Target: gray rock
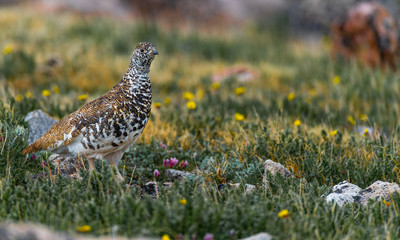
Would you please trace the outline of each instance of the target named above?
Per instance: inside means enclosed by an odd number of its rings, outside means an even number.
[[[333,201],[340,206],[349,203],[360,203],[366,205],[370,199],[377,200],[381,199],[389,201],[391,194],[396,192],[400,193],[400,186],[396,183],[392,183],[380,181],[376,181],[371,185],[363,190],[357,186],[353,184],[344,181],[333,187],[333,192],[326,197],[326,201],[329,202]]]
[[[55,124],[59,121],[52,118],[41,110],[36,110],[27,114],[27,115],[24,120],[28,123],[29,129],[29,135],[28,144],[31,144],[41,137],[46,132]]]
[[[0,225],[0,239],[5,240],[31,240],[35,239],[46,240],[55,240],[53,239],[62,240],[89,240],[100,239],[95,237],[79,235],[71,236],[53,231],[44,226],[42,226],[31,224],[3,223],[5,224]],[[127,240],[128,238],[106,236],[102,236],[101,239],[104,240]],[[130,238],[128,239],[135,240],[154,240],[159,238],[151,238],[137,237],[135,238]]]
[[[273,175],[276,175],[276,173],[280,173],[282,176],[289,177],[293,174],[286,168],[281,164],[279,163],[277,163],[269,159],[265,161],[264,166],[265,174],[265,176],[267,172],[269,172]]]
[[[159,196],[160,192],[160,186],[162,186],[164,190],[168,190],[172,185],[172,183],[170,182],[160,183],[152,181],[151,182],[147,182],[147,183],[141,186],[140,186],[142,194],[150,195],[152,198],[156,198]],[[134,187],[136,187],[135,185]]]
[[[3,224],[0,228],[1,239],[6,240],[15,240],[13,239],[24,240],[36,239],[47,240],[53,239],[66,240],[73,240],[73,238],[52,231],[42,226],[35,225],[29,224]]]
[[[242,240],[272,240],[272,236],[270,234],[266,233],[260,233],[252,236],[250,236],[246,238],[242,238]]]
[[[181,180],[181,179],[189,176],[193,176],[195,175],[189,172],[179,170],[171,169],[167,169],[165,172],[166,177],[171,180]]]
[[[400,193],[400,188],[398,184],[396,183],[392,183],[380,181],[376,181],[368,187],[363,190],[359,193],[360,198],[360,202],[365,205],[366,204],[367,204],[370,199],[378,200],[380,199],[388,201],[390,201],[391,197],[390,197],[394,192]]]
[[[55,168],[58,172],[65,173],[69,176],[73,178],[79,178],[79,169],[83,167],[85,163],[81,160],[76,157],[78,156],[70,155],[52,154],[48,159],[55,167]]]
[[[256,186],[251,184],[245,184],[245,189],[246,193],[252,192],[256,190]],[[229,184],[229,185],[235,188],[239,188],[240,187],[240,183],[233,183]]]
[[[362,189],[355,185],[347,182],[348,181],[343,181],[333,187],[333,193],[329,194],[326,198],[326,201],[329,202],[333,201],[339,205],[340,206],[342,206],[347,203],[352,203],[358,200],[359,198],[359,193]]]

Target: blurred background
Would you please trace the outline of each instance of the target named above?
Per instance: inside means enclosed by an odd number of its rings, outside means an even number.
[[[59,12],[68,11],[74,11],[81,14],[87,14],[110,15],[122,19],[132,19],[143,20],[149,23],[159,23],[169,27],[204,27],[202,28],[234,27],[245,22],[252,21],[267,25],[275,24],[277,21],[288,25],[289,30],[293,32],[315,31],[320,32],[327,32],[332,21],[339,16],[344,14],[347,8],[355,3],[364,2],[379,2],[394,16],[399,16],[400,4],[394,0],[367,1],[353,0],[250,0],[245,1],[241,0],[206,0],[199,2],[195,0],[151,0],[147,1],[133,0],[89,0],[85,1],[73,0],[0,0],[2,7],[21,5],[40,11],[55,11]]]
[[[380,116],[388,112],[387,105],[398,106],[397,77],[393,71],[376,68],[368,69],[361,66],[355,61],[336,60],[331,57],[332,45],[331,24],[337,19],[346,19],[347,9],[362,1],[348,0],[218,0],[85,0],[32,0],[28,1],[0,0],[0,46],[2,53],[0,60],[0,95],[17,102],[16,109],[22,113],[38,108],[44,109],[52,115],[60,117],[104,93],[117,83],[126,71],[130,55],[138,42],[149,41],[155,45],[160,54],[153,63],[151,73],[154,101],[159,106],[184,106],[188,98],[183,97],[186,92],[193,93],[190,99],[207,106],[217,99],[207,99],[208,93],[219,91],[219,102],[227,101],[229,106],[222,107],[221,120],[231,116],[237,111],[246,117],[258,115],[266,117],[273,113],[288,114],[290,121],[301,116],[316,124],[323,122],[335,125],[347,120],[347,115],[352,115],[355,120],[374,111],[375,121],[383,125],[397,123],[396,119],[386,119]],[[383,0],[378,2],[399,22],[400,5],[397,0]],[[232,98],[231,93],[238,88],[246,88],[246,98]],[[377,93],[378,89],[392,98],[387,98]],[[381,88],[359,88],[363,85],[376,86]],[[400,106],[394,113],[400,115]]]

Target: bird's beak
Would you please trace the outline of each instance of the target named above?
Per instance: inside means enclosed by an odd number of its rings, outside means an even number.
[[[153,53],[153,55],[158,55],[159,54],[157,50],[154,50]]]

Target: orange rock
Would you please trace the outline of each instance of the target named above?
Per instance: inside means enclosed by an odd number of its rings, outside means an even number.
[[[384,69],[388,66],[396,71],[396,62],[400,48],[398,27],[394,19],[385,8],[378,3],[374,2],[363,2],[355,5],[348,10],[344,17],[338,19],[331,24],[331,31],[333,40],[332,57],[335,58],[340,55],[347,59],[354,58],[370,67],[375,67],[379,66]]]

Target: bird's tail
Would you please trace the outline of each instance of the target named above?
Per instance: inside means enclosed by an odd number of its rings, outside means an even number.
[[[35,151],[35,147],[34,144],[32,144],[30,145],[23,150],[22,149],[22,154],[27,154]]]

